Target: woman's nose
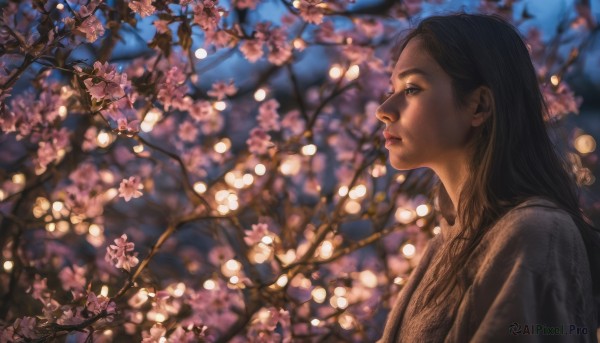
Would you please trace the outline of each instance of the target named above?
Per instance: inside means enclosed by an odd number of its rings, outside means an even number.
[[[394,112],[390,110],[388,106],[387,107],[385,103],[378,107],[376,111],[376,118],[386,124],[392,123],[392,122],[396,121],[398,116]]]

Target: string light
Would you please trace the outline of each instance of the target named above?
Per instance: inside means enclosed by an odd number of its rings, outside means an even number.
[[[348,200],[344,206],[344,210],[349,214],[357,214],[361,211],[361,207],[360,203],[354,200]]]
[[[255,166],[254,170],[257,175],[260,176],[264,175],[266,172],[266,166],[260,163]]]
[[[203,287],[208,290],[212,290],[216,288],[216,284],[214,280],[210,279],[208,279],[203,283]]]
[[[138,154],[143,152],[144,150],[144,146],[141,144],[137,145],[136,144],[133,148],[133,151]]]
[[[58,114],[63,120],[67,115],[67,107],[63,105],[61,105],[58,110]],[[62,5],[61,3],[60,5]]]
[[[312,290],[311,295],[313,299],[316,303],[322,303],[325,301],[326,297],[326,291],[323,287],[317,286]]]
[[[426,216],[429,212],[430,210],[428,205],[426,204],[422,204],[416,207],[416,214],[421,217],[422,217]]]
[[[372,271],[368,270],[365,270],[359,273],[359,279],[366,287],[370,288],[374,288],[377,287],[378,283],[377,277]]]
[[[267,91],[263,88],[260,88],[256,90],[254,94],[254,99],[258,102],[264,101],[267,95]]]
[[[102,130],[98,133],[97,138],[97,144],[102,148],[103,148],[107,147],[110,143],[111,139],[110,134],[103,130]]]
[[[21,185],[25,184],[26,180],[25,175],[22,173],[17,173],[12,176],[12,182],[17,185]]]
[[[108,295],[109,290],[108,286],[104,285],[101,288],[100,295],[104,296],[102,297],[107,297]]]
[[[52,205],[53,210],[59,212],[63,209],[63,203],[59,201],[55,201]]]
[[[213,104],[214,108],[219,111],[224,111],[227,107],[226,103],[223,101],[218,101]]]
[[[222,154],[228,151],[231,146],[231,142],[228,138],[224,138],[218,142],[214,145],[214,149],[217,153],[221,153]]]
[[[100,236],[101,233],[102,235],[102,231],[100,227],[101,226],[99,226],[95,224],[91,224],[89,228],[88,229],[89,234],[96,237]]]
[[[407,224],[411,222],[416,218],[416,214],[414,211],[404,208],[398,208],[395,213],[395,217],[397,221],[403,224]]]
[[[347,195],[349,190],[347,186],[341,186],[338,190],[338,192],[339,196],[343,197]]]
[[[360,69],[358,65],[352,65],[347,71],[345,75],[345,77],[349,82],[358,78],[360,74]]]
[[[333,79],[338,79],[342,76],[343,72],[342,67],[337,64],[333,64],[329,71],[329,76]]]
[[[277,279],[276,283],[279,287],[283,287],[282,288],[286,286],[288,282],[288,276],[284,274]]]
[[[14,265],[13,261],[8,260],[3,263],[3,267],[5,271],[9,272],[13,269]]]
[[[196,58],[201,60],[206,58],[208,55],[208,54],[206,50],[202,48],[198,48],[195,52],[194,54]]]
[[[193,186],[194,191],[199,194],[203,194],[205,193],[207,189],[207,185],[203,182],[200,181],[196,182],[195,182]]]
[[[327,240],[324,240],[319,247],[318,254],[322,259],[327,259],[331,257],[333,253],[333,245],[331,241]]]
[[[290,155],[283,160],[280,166],[280,172],[284,175],[288,176],[292,176],[297,174],[300,172],[301,166],[301,161],[298,155]]]
[[[317,149],[316,145],[312,144],[308,144],[308,145],[303,146],[301,150],[302,154],[306,156],[311,156],[315,154],[317,150]]]
[[[402,252],[404,256],[408,258],[412,258],[415,254],[416,250],[415,246],[413,244],[407,243],[402,248]]]
[[[596,148],[596,143],[594,139],[591,135],[585,134],[584,134],[577,137],[574,142],[574,146],[577,151],[582,154],[588,154],[594,152]]]

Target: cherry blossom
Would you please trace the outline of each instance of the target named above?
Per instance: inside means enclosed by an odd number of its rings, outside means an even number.
[[[156,9],[152,4],[152,0],[142,0],[138,1],[131,1],[128,5],[131,10],[139,14],[143,18],[152,15]]]
[[[301,17],[308,23],[316,24],[320,24],[323,19],[323,13],[322,9],[318,6],[321,2],[321,0],[301,0],[299,9]]]
[[[195,141],[198,134],[198,130],[194,124],[190,121],[185,121],[180,125],[179,130],[179,137],[180,137],[182,141],[189,142],[193,142]]]
[[[127,235],[123,234],[121,237],[114,240],[114,244],[109,245],[106,249],[105,260],[113,264],[117,268],[122,268],[130,272],[131,267],[135,267],[139,261],[137,257],[136,258],[137,253],[131,253],[134,249],[135,246],[133,242],[127,242]]]
[[[87,6],[83,5],[80,10],[80,15],[85,18],[79,27],[76,29],[87,37],[85,38],[91,43],[95,42],[98,38],[104,35],[105,31],[103,24],[99,20],[92,12],[91,10],[88,10]]]
[[[274,99],[270,99],[270,100],[263,102],[259,108],[259,114],[257,117],[257,119],[261,128],[266,131],[278,131],[281,127],[279,121],[279,114],[276,112],[279,107],[279,103]]]
[[[246,230],[244,240],[249,246],[256,244],[262,240],[266,236],[274,235],[268,229],[268,225],[263,223],[253,224],[251,232]]]
[[[131,84],[127,79],[127,75],[117,73],[115,66],[110,65],[106,62],[103,64],[97,60],[94,64],[94,68],[93,72],[96,77],[84,79],[84,83],[89,93],[92,98],[98,101],[102,101],[106,98],[111,99],[116,99],[125,96],[125,88]]]
[[[64,290],[74,290],[78,291],[83,290],[86,284],[86,280],[85,273],[86,272],[85,268],[75,265],[71,266],[73,267],[68,267],[61,270],[59,274],[60,279]]]
[[[248,146],[248,148],[251,153],[260,155],[266,153],[268,148],[272,146],[271,138],[263,129],[259,128],[255,128],[250,131],[250,136],[246,142]]]
[[[220,12],[226,13],[224,9],[217,6],[219,1],[211,0],[199,0],[196,4],[194,8],[194,22],[199,25],[202,29],[206,31],[210,31],[215,30],[222,16]]]
[[[247,60],[253,63],[260,59],[264,55],[263,48],[263,42],[257,39],[252,39],[246,40],[240,45],[240,50],[244,55]]]
[[[167,340],[165,338],[166,330],[160,323],[156,323],[158,324],[155,324],[150,328],[148,332],[144,331],[142,334],[142,343],[163,343]]]
[[[354,6],[354,0],[286,0],[283,12],[264,15],[271,4],[258,0],[237,0],[225,3],[215,0],[127,0],[117,8],[114,2],[97,0],[47,1],[8,1],[0,16],[0,95],[0,214],[9,219],[1,231],[3,260],[0,286],[5,290],[0,342],[53,340],[56,336],[70,342],[96,341],[191,342],[289,342],[302,339],[353,341],[377,341],[386,315],[417,262],[441,217],[430,199],[426,171],[402,174],[385,164],[386,149],[381,146],[381,125],[373,114],[387,86],[393,63],[392,47],[424,5],[422,0],[402,1],[379,13],[377,8]],[[539,79],[553,81],[542,89],[548,105],[547,121],[562,120],[579,111],[581,100],[566,81],[577,75],[575,64],[591,51],[586,44],[596,25],[586,4],[578,4],[562,25],[561,35],[539,28],[511,6],[484,0],[481,8],[501,15],[529,30],[525,35]],[[592,174],[598,154],[573,152],[570,157],[577,175]],[[390,209],[414,211],[420,205],[428,205],[428,216],[402,221]],[[427,1],[427,10],[438,10],[441,0]],[[408,258],[402,249],[411,243],[416,251]],[[205,49],[207,58],[195,58],[196,49]],[[555,42],[558,49],[544,49],[545,42]],[[372,235],[393,231],[382,239]],[[588,208],[600,208],[590,200]]]
[[[227,96],[232,96],[236,94],[237,90],[232,79],[227,83],[220,81],[213,83],[212,89],[206,93],[211,97],[215,97],[219,100],[221,100]]]
[[[143,189],[143,185],[140,182],[140,178],[136,176],[133,176],[128,179],[123,179],[120,184],[118,192],[119,192],[119,197],[123,197],[126,202],[130,201],[133,198],[138,198],[142,196],[142,192],[139,190]]]

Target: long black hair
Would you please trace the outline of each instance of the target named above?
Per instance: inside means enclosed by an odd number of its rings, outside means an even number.
[[[469,145],[474,153],[469,165],[469,176],[461,191],[457,213],[461,223],[468,223],[441,253],[454,260],[435,282],[429,286],[431,291],[426,303],[462,287],[457,277],[486,232],[507,211],[531,197],[543,197],[553,202],[570,215],[580,232],[587,251],[595,298],[600,300],[600,233],[584,215],[579,205],[579,189],[564,157],[557,151],[548,134],[545,118],[548,112],[527,47],[517,30],[503,18],[493,15],[459,13],[451,15],[427,17],[405,36],[399,45],[398,55],[412,38],[418,38],[426,52],[440,65],[451,78],[456,101],[460,105],[470,92],[481,86],[486,86],[491,90],[493,97],[493,112],[486,122],[478,127]],[[439,192],[445,192],[444,186],[440,184]]]

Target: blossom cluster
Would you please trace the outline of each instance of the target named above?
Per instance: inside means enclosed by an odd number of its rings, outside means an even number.
[[[399,172],[389,166],[375,110],[387,89],[393,64],[393,44],[421,9],[444,5],[439,1],[410,0],[363,8],[347,0],[299,0],[274,3],[257,0],[189,0],[167,1],[131,0],[114,7],[112,2],[71,0],[45,1],[10,1],[0,9],[0,245],[0,342],[61,339],[71,342],[211,342],[376,341],[393,300],[417,264],[429,239],[440,232],[438,205],[428,197],[436,177],[426,170]],[[526,35],[534,63],[538,71],[549,110],[547,121],[568,119],[568,114],[578,113],[581,102],[562,75],[574,60],[559,50],[548,52],[541,32],[531,29]],[[575,131],[577,175],[593,184],[593,176],[584,163],[597,163],[592,136]],[[588,12],[578,11],[569,30],[583,42],[595,30]],[[511,2],[486,1],[476,10],[523,17],[513,10]]]

